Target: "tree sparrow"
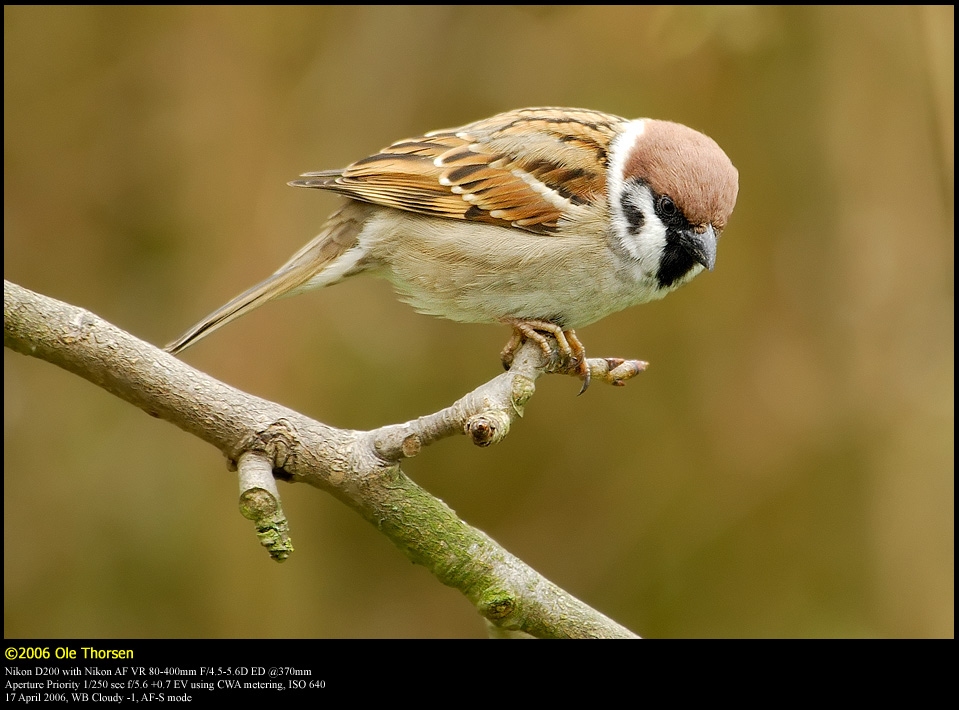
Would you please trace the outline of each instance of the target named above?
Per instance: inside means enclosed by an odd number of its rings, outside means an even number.
[[[549,358],[553,351],[543,333],[555,336],[561,355],[560,369],[588,378],[583,347],[572,331],[629,306],[661,298],[714,265],[718,238],[732,212],[738,193],[738,173],[722,149],[710,138],[681,124],[651,119],[629,120],[596,111],[567,108],[524,108],[456,128],[437,131],[395,143],[342,169],[306,173],[289,185],[335,191],[350,199],[323,225],[321,232],[275,273],[215,311],[166,348],[176,354],[227,323],[273,299],[327,286],[364,271],[384,276],[417,311],[463,322],[505,322],[515,333],[503,355],[507,367],[515,349],[525,337],[536,340]]]

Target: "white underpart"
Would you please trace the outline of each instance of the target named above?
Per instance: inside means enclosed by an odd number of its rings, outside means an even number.
[[[638,278],[654,276],[658,269],[661,256],[666,245],[666,228],[656,215],[652,193],[647,186],[638,184],[624,174],[626,162],[645,129],[646,119],[638,119],[629,122],[626,128],[611,144],[607,179],[609,205],[614,235],[618,247],[632,260]],[[631,233],[631,224],[623,210],[622,201],[625,192],[628,201],[645,216],[643,225],[638,233]]]
[[[294,292],[299,293],[311,289],[332,285],[339,282],[353,271],[361,259],[368,254],[368,249],[361,243],[349,249],[301,286]]]

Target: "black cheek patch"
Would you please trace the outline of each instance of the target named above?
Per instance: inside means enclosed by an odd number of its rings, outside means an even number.
[[[643,212],[633,204],[629,197],[628,193],[624,191],[620,199],[620,205],[623,213],[629,225],[629,232],[634,235],[638,234],[644,225],[645,219]]]

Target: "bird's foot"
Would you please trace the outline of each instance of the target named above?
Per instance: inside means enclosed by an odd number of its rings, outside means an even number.
[[[566,330],[548,321],[515,319],[504,319],[513,329],[513,335],[501,354],[504,367],[509,370],[517,351],[524,341],[532,340],[540,346],[547,361],[547,371],[577,376],[584,381],[579,394],[584,393],[594,378],[615,386],[621,386],[647,368],[648,362],[618,358],[585,358],[585,348],[572,329]],[[548,335],[554,336],[556,347],[552,345]]]
[[[591,369],[587,364],[584,347],[572,329],[565,330],[561,327],[548,321],[507,318],[502,320],[513,328],[513,335],[501,353],[501,358],[505,368],[509,369],[517,350],[525,340],[532,340],[539,345],[547,361],[547,371],[578,376],[584,381],[580,394],[590,385]],[[555,338],[556,348],[553,347],[545,333]]]

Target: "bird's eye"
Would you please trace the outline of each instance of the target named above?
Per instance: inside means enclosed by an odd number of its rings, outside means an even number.
[[[658,197],[655,204],[657,213],[660,219],[665,223],[669,225],[676,226],[680,225],[684,220],[684,216],[681,210],[669,196],[663,195]]]

